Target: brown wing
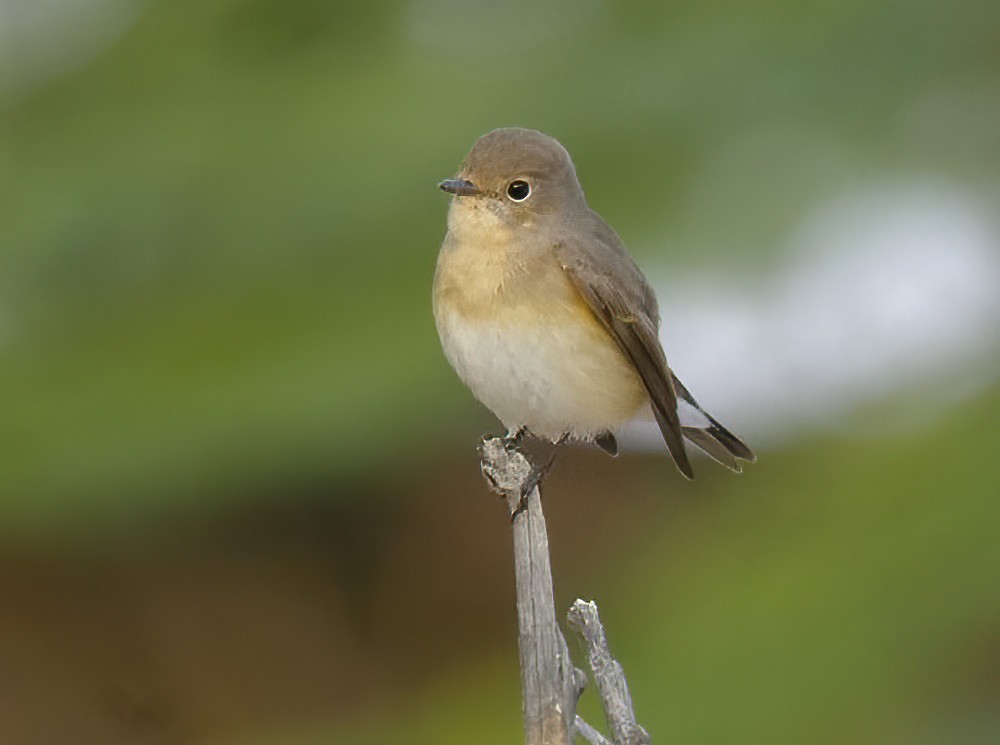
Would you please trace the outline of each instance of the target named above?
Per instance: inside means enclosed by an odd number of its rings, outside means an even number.
[[[604,267],[597,266],[593,253],[571,249],[567,244],[561,242],[556,245],[556,253],[564,270],[597,319],[603,324],[636,369],[650,397],[654,414],[670,454],[681,473],[690,479],[694,476],[685,448],[677,408],[677,400],[670,371],[658,339],[655,300],[643,277],[619,242],[610,244],[606,240],[600,242],[607,253],[600,260]]]

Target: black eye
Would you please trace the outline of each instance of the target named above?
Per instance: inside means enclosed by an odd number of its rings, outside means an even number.
[[[520,202],[525,200],[530,194],[531,190],[530,186],[526,181],[520,180],[514,180],[507,186],[507,196],[513,201]]]

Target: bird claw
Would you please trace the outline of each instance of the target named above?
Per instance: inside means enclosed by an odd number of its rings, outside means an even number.
[[[513,431],[510,431],[501,438],[505,449],[509,451],[517,449],[527,434],[527,428],[523,426]]]
[[[544,464],[538,465],[526,454],[517,447],[517,441],[524,437],[524,431],[520,430],[506,437],[485,437],[480,445],[481,467],[482,473],[494,490],[504,497],[507,502],[512,522],[527,507],[527,500],[532,491],[540,486],[543,479],[551,468],[555,458],[554,453]]]
[[[510,509],[510,520],[512,524],[519,514],[527,508],[528,499],[533,490],[540,487],[543,479],[551,469],[555,460],[555,453],[541,466],[531,462],[531,469],[522,486],[515,500],[510,492],[506,495]]]

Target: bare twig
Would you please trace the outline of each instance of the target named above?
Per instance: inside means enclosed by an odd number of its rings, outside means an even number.
[[[647,732],[636,722],[629,692],[621,664],[611,656],[606,637],[598,613],[596,604],[578,599],[574,603],[568,615],[569,624],[576,629],[583,639],[586,647],[590,666],[594,674],[595,684],[603,706],[606,719],[615,745],[648,745],[650,738]]]
[[[481,462],[484,474],[498,491],[506,497],[512,518],[524,716],[527,745],[573,745],[576,720],[576,703],[585,683],[585,674],[573,666],[566,643],[557,623],[554,603],[546,526],[542,512],[539,485],[541,473],[521,452],[508,448],[502,438],[485,439],[481,448]]]
[[[586,722],[578,715],[576,717],[576,726],[577,734],[584,738],[588,742],[592,745],[615,745],[611,741],[606,738],[601,733]]]
[[[546,526],[541,506],[540,483],[547,466],[537,467],[507,439],[489,438],[483,441],[480,451],[482,471],[494,488],[506,498],[513,530],[523,707],[527,745],[572,745],[576,732],[593,745],[648,745],[650,737],[636,722],[622,667],[611,656],[595,603],[576,600],[568,615],[569,623],[581,634],[612,736],[610,740],[575,714],[577,702],[586,682],[586,674],[573,666],[566,643],[556,620]]]

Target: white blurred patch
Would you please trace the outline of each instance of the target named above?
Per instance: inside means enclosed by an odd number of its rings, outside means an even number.
[[[956,189],[925,185],[857,194],[823,206],[792,236],[789,261],[777,276],[676,276],[657,283],[655,271],[650,276],[661,300],[662,340],[672,367],[705,409],[757,448],[781,441],[804,429],[837,426],[854,410],[910,394],[920,404],[908,410],[911,421],[926,421],[994,379],[1000,371],[1000,229],[992,213],[974,197]],[[644,448],[663,447],[653,425],[636,423],[623,435],[624,444]]]
[[[130,27],[146,0],[0,0],[0,95],[9,96],[13,93],[30,89],[54,77],[65,74],[82,65],[108,46]]]
[[[707,417],[700,411],[685,401],[678,398],[678,414],[679,420],[682,426],[701,428],[707,428],[711,424]]]

